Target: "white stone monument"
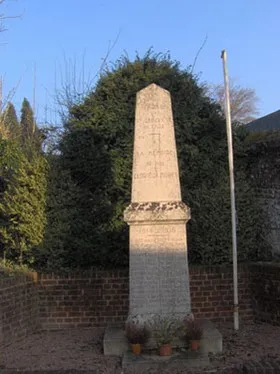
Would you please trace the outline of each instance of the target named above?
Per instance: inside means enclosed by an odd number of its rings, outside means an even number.
[[[187,251],[186,228],[186,223],[190,218],[190,210],[181,200],[181,194],[178,164],[172,110],[170,93],[155,84],[152,84],[137,93],[134,142],[132,190],[131,203],[124,213],[124,219],[130,227],[130,255],[129,316],[143,316],[146,320],[156,314],[163,315],[168,315],[179,318],[191,313]]]

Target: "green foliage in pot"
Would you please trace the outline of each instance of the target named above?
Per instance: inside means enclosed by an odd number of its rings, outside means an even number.
[[[156,316],[151,323],[152,327],[151,327],[153,335],[159,347],[166,344],[171,344],[176,336],[178,335],[178,331],[180,327],[180,322],[176,319],[172,317],[168,316]]]

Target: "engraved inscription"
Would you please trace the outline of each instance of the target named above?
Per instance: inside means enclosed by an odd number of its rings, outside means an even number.
[[[181,201],[181,196],[176,148],[170,96],[167,91],[163,90],[153,84],[151,87],[140,91],[137,96],[136,108],[135,131],[132,184],[132,201],[136,202],[157,201]]]
[[[190,308],[190,304],[188,286],[188,278],[187,255],[184,224],[164,224],[162,225],[142,225],[130,227],[131,231],[130,254],[130,265],[135,269],[131,274],[130,289],[130,293],[133,297],[130,303],[130,311],[132,314],[163,313],[181,313],[185,314]],[[142,268],[142,271],[135,273],[135,270]]]
[[[142,173],[136,174],[134,175],[134,179],[138,179],[155,178],[169,178],[176,177],[177,174],[173,172],[174,173],[170,172],[169,173],[167,172],[155,173],[149,172],[151,173]],[[160,163],[159,165],[161,165]]]
[[[186,231],[185,224],[170,224],[166,225],[164,224],[162,225],[143,225],[135,226],[131,227],[130,236],[130,248],[137,251],[154,251],[158,252],[167,251],[170,253],[170,251],[186,251]]]

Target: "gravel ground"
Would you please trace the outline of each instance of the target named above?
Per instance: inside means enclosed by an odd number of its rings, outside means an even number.
[[[3,369],[24,370],[56,370],[60,371],[71,370],[80,370],[91,371],[100,374],[121,374],[121,358],[103,356],[102,349],[102,342],[104,329],[97,328],[87,329],[71,330],[47,332],[40,332],[29,336],[23,340],[14,343],[5,348],[3,354]],[[224,350],[222,354],[214,355],[211,356],[211,368],[221,368],[233,364],[239,364],[246,360],[259,361],[275,359],[280,359],[280,327],[262,323],[263,324],[251,324],[241,325],[239,332],[234,332],[232,324],[221,324],[217,326],[223,336]]]
[[[280,326],[275,326],[264,323],[250,323],[252,324],[241,325],[238,332],[233,330],[233,324],[221,324],[217,326],[223,337],[223,341],[224,349],[222,354],[213,356],[212,365],[224,362],[228,364],[235,363],[241,363],[244,361],[249,360],[257,362],[259,361],[280,359]]]

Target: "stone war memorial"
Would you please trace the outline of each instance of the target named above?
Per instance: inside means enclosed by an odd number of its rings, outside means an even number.
[[[156,84],[152,84],[137,93],[136,102],[134,140],[131,203],[124,211],[124,220],[129,226],[129,318],[144,322],[151,321],[156,316],[181,320],[191,314],[191,308],[187,248],[187,235],[186,224],[191,217],[189,207],[182,202],[177,153],[170,93]],[[222,348],[222,337],[210,322],[205,322],[200,352],[197,357],[176,357],[179,364],[200,366],[208,363],[208,351],[220,352]],[[128,346],[124,333],[124,326],[107,326],[104,338],[104,355],[124,355],[123,362],[123,368],[129,368],[136,363],[131,358],[128,352]],[[143,355],[138,363],[143,370],[160,363],[156,360],[151,361],[150,357]]]
[[[181,193],[170,93],[154,84],[151,85],[137,93],[135,123],[131,203],[124,213],[124,219],[129,224],[130,238],[129,309],[129,315],[141,315],[146,319],[155,314],[184,317],[191,312],[187,255],[186,224],[190,217],[190,210],[181,200]]]

